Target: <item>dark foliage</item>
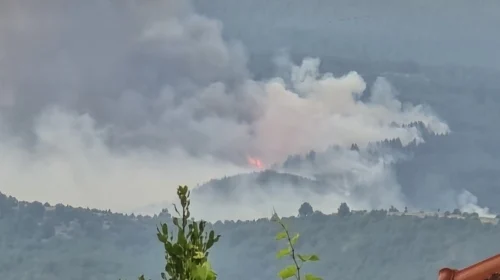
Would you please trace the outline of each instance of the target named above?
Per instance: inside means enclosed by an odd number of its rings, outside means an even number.
[[[314,211],[312,207],[308,202],[304,202],[300,207],[298,211],[299,212],[299,216],[306,216],[310,215],[314,213]]]
[[[346,216],[315,213],[310,216],[283,218],[283,222],[302,235],[297,250],[314,252],[322,256],[321,264],[313,264],[307,269],[330,280],[341,274],[345,280],[364,278],[385,280],[398,279],[402,272],[410,279],[435,279],[437,271],[442,267],[465,267],[500,251],[499,235],[500,227],[494,224],[485,224],[472,215],[459,218],[418,217],[419,213],[402,213],[378,210],[374,211],[350,211],[350,215]],[[169,227],[173,226],[170,216],[165,212],[161,217],[137,216],[58,205],[46,207],[42,215],[35,211],[40,204],[19,202],[14,198],[0,195],[0,207],[2,215],[0,221],[0,265],[3,279],[20,279],[27,277],[34,280],[63,279],[73,280],[104,279],[135,279],[139,271],[149,275],[157,275],[158,268],[163,266],[163,251],[155,238],[156,225],[166,221]],[[224,237],[213,249],[210,258],[221,279],[273,279],[283,264],[275,259],[275,243],[276,225],[269,219],[264,218],[253,221],[220,221],[206,227],[212,227]]]

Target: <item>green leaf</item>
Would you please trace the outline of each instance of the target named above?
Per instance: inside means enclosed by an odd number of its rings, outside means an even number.
[[[194,265],[191,269],[191,274],[195,280],[205,280],[207,277],[208,271],[206,267],[207,266],[199,265],[200,266]]]
[[[279,272],[278,275],[282,280],[285,279],[291,278],[291,277],[295,276],[297,271],[297,267],[294,265],[290,265],[286,267]]]
[[[212,229],[209,234],[208,239],[206,246],[206,250],[210,249],[214,244],[217,240],[215,238],[215,233]]]
[[[204,221],[200,221],[199,224],[199,230],[200,234],[204,232],[206,224],[206,222]]]
[[[199,265],[192,265],[190,269],[191,269],[191,273],[193,277],[193,279],[198,280],[215,280],[217,275],[212,269],[209,262],[204,262],[203,264]]]
[[[214,243],[218,242],[221,236],[222,235],[217,235],[215,239],[214,238]]]
[[[306,274],[305,276],[305,280],[324,280],[320,277],[316,276],[312,274]]]
[[[183,245],[181,246],[186,247],[187,245],[187,241],[185,236],[184,235],[184,231],[180,228],[179,228],[177,236],[177,240],[178,244]]]
[[[200,260],[204,258],[205,258],[205,254],[203,252],[199,251],[198,251],[194,254],[193,259],[195,259]]]
[[[299,234],[298,232],[297,234],[294,234],[296,235],[292,238],[291,239],[290,243],[293,245],[291,246],[295,245],[298,240],[300,235]]]
[[[289,247],[284,249],[283,249],[277,252],[279,253],[276,254],[276,258],[280,259],[281,258],[285,256],[290,255],[291,252],[291,248]]]
[[[310,255],[304,255],[298,254],[298,258],[299,257],[301,261],[305,262],[312,261],[318,261],[319,259],[319,257],[318,256],[314,254]]]
[[[157,232],[157,237],[160,242],[165,243],[168,241],[167,237],[162,234],[159,232],[158,234]]]
[[[215,271],[210,271],[208,275],[207,276],[207,280],[216,280],[217,278],[217,273],[213,272]]]
[[[287,236],[286,232],[283,231],[276,234],[276,240],[280,240],[286,238]]]
[[[174,267],[173,263],[169,262],[170,263],[167,263],[165,267],[165,271],[172,277],[173,276],[175,271],[175,267]]]
[[[172,256],[179,256],[183,255],[183,251],[184,251],[182,247],[178,244],[170,245],[172,244],[167,243],[166,245],[166,249],[169,255]]]
[[[190,231],[196,240],[197,239],[198,239],[200,235],[200,233],[197,225],[196,222],[194,222],[189,226],[191,226]]]
[[[168,225],[165,223],[161,225],[162,229],[162,231],[163,235],[168,236]]]
[[[173,205],[174,209],[176,213],[180,216],[180,214],[178,210],[176,205],[174,203]]]

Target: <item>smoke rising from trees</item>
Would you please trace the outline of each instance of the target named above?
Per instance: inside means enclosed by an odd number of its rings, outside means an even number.
[[[214,178],[252,171],[247,157],[257,157],[266,166],[284,162],[289,155],[326,150],[335,144],[348,149],[355,142],[361,149],[370,143],[398,137],[404,146],[413,141],[422,142],[422,136],[416,128],[402,125],[421,121],[431,133],[444,134],[450,132],[449,126],[426,105],[404,103],[398,100],[397,91],[385,78],[378,78],[368,93],[366,81],[355,71],[341,76],[319,72],[320,59],[306,58],[297,66],[285,58],[278,60],[282,75],[268,79],[255,80],[247,67],[248,57],[242,43],[225,40],[222,35],[223,26],[220,22],[195,13],[187,2],[174,0],[149,2],[55,1],[43,5],[33,1],[8,1],[0,3],[0,178],[3,192],[28,200],[36,200],[129,211],[147,205],[170,200],[177,185],[202,183]],[[327,196],[314,196],[308,200],[317,209],[326,204],[336,210],[339,201],[350,200],[348,204],[366,208],[393,205],[400,207],[406,202],[388,162],[390,155],[375,162],[368,162],[350,152],[338,152],[334,161],[322,167],[356,174],[356,182],[348,181]],[[253,204],[227,203],[239,208],[231,214],[237,217],[248,217],[244,212],[264,215],[282,192],[255,195],[248,188],[240,195],[269,200],[256,211]],[[290,191],[286,196],[294,212],[304,199],[301,194]],[[366,187],[362,191],[353,187],[359,180]],[[361,100],[362,94],[369,94],[368,100]]]

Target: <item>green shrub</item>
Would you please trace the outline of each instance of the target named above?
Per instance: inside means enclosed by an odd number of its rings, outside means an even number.
[[[165,272],[161,272],[161,278],[167,280],[217,280],[217,273],[212,269],[208,260],[209,250],[219,239],[221,235],[215,235],[214,231],[205,232],[206,222],[204,221],[197,222],[193,220],[189,220],[190,216],[189,205],[190,207],[190,192],[187,186],[179,186],[177,190],[177,194],[182,207],[180,214],[175,204],[174,208],[179,217],[173,217],[173,223],[177,230],[176,238],[174,240],[174,233],[170,231],[167,224],[163,223],[157,229],[157,239],[164,245],[165,251],[165,261],[166,259]],[[143,274],[138,280],[145,280]]]
[[[157,230],[157,238],[163,245],[165,249],[165,261],[166,259],[165,271],[161,273],[161,278],[165,280],[217,280],[217,274],[212,268],[208,260],[209,250],[219,239],[221,235],[216,235],[213,230],[206,232],[206,221],[195,222],[191,217],[189,209],[190,203],[190,192],[187,186],[178,186],[177,193],[182,209],[180,213],[174,203],[174,209],[178,216],[172,218],[175,227],[177,232],[175,236],[166,223],[161,223]],[[312,274],[305,274],[304,278],[301,278],[301,267],[307,262],[319,261],[319,257],[315,254],[307,255],[296,253],[295,245],[299,237],[298,233],[292,237],[288,229],[276,212],[274,212],[272,220],[279,224],[282,229],[276,236],[276,240],[286,239],[287,243],[287,248],[280,250],[277,254],[277,258],[282,258],[288,255],[294,263],[282,269],[278,274],[279,278],[283,280],[295,277],[296,280],[321,280],[323,279]],[[139,280],[145,280],[144,275],[140,275]]]

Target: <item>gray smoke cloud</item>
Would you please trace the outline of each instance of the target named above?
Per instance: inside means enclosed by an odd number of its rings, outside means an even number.
[[[361,76],[352,72],[340,77],[318,72],[319,59],[306,58],[301,65],[294,65],[284,58],[278,60],[284,74],[268,80],[254,80],[246,67],[247,59],[244,47],[237,42],[228,42],[223,39],[221,22],[198,15],[186,1],[66,1],[52,0],[47,2],[7,0],[0,3],[0,155],[0,190],[21,199],[64,203],[130,212],[145,205],[174,200],[175,187],[180,184],[196,185],[210,179],[255,170],[248,162],[249,157],[258,159],[266,166],[283,161],[288,155],[324,150],[333,145],[348,146],[355,142],[362,147],[370,142],[399,137],[404,144],[423,141],[416,128],[391,125],[421,121],[434,133],[445,134],[451,130],[427,106],[401,103],[397,98],[397,91],[383,78],[377,79],[368,101],[362,102],[359,97],[367,87]],[[389,204],[402,205],[404,199],[391,171],[384,162],[368,163],[351,156],[341,156],[331,168],[355,168],[360,180],[373,184],[373,188],[351,198],[338,192],[325,197],[312,198],[319,205],[334,205],[341,200],[350,199],[355,206],[366,208]],[[231,218],[247,218],[267,214],[268,210],[255,210],[250,202],[227,204],[234,207]],[[290,192],[284,201],[293,202],[284,212],[295,211],[304,194]],[[279,204],[277,196],[258,194],[267,199],[266,206]],[[197,211],[201,216],[209,206],[202,204]],[[370,198],[371,194],[382,198],[375,203]],[[349,182],[342,189],[350,189]]]

